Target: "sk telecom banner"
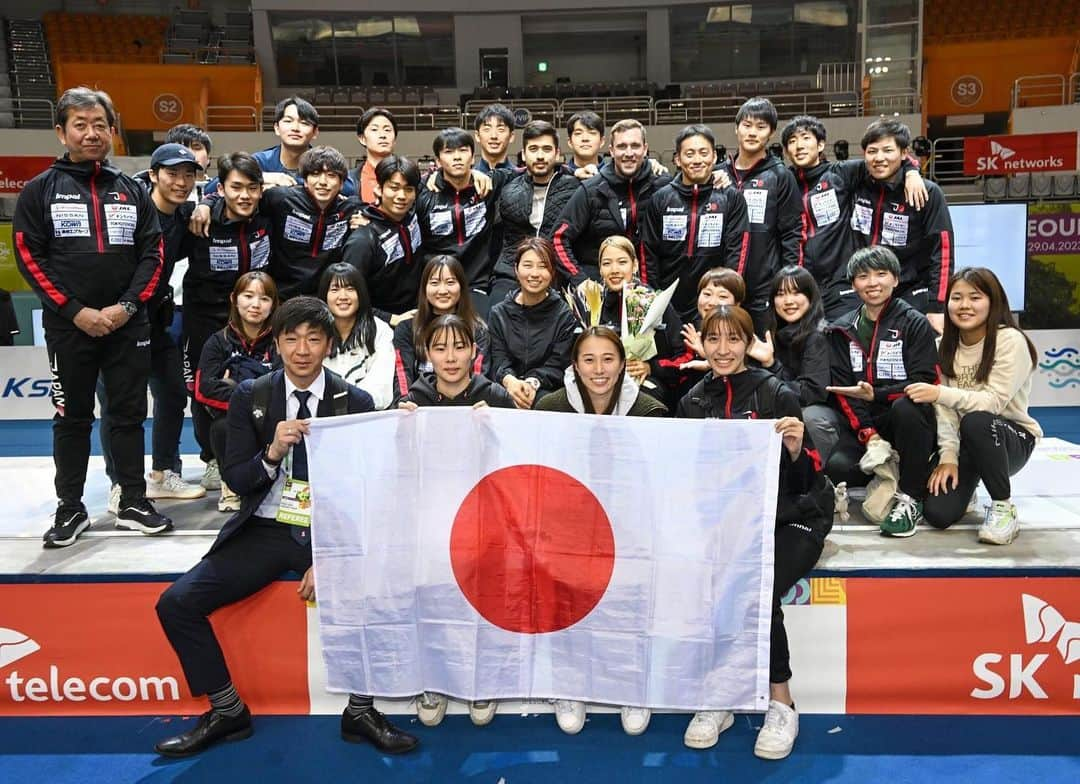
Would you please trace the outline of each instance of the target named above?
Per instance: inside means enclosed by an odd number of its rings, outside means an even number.
[[[314,518],[313,537],[322,640],[330,689],[404,698],[428,689],[465,699],[564,698],[611,704],[687,710],[710,709],[763,710],[767,707],[773,554],[780,440],[769,421],[667,420],[514,411],[439,408],[314,420],[308,442]]]
[[[1003,175],[1030,172],[1070,172],[1078,170],[1078,133],[1074,132],[981,137],[967,137],[964,144],[964,173],[969,176],[986,175]]]
[[[50,156],[0,156],[0,194],[9,194],[16,195],[21,192],[27,181],[44,171],[52,164],[55,158]]]

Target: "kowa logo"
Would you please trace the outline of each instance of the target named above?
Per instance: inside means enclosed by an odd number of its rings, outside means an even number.
[[[1011,161],[1017,155],[1016,151],[1003,145],[998,142],[991,140],[990,145],[991,156],[978,156],[977,161],[977,171],[982,172],[990,172],[1003,170],[1016,171],[1021,171],[1059,168],[1064,166],[1064,159],[1051,154],[1043,158],[1026,158],[1022,156]]]
[[[1008,700],[1020,698],[1025,690],[1035,699],[1049,699],[1048,694],[1035,675],[1051,656],[1047,652],[1026,656],[1018,651],[1008,654],[1007,665],[1005,653],[984,653],[976,657],[973,663],[975,677],[986,684],[985,688],[972,689],[971,696],[977,699],[993,699],[1003,696],[1008,689]],[[1055,643],[1055,648],[1066,666],[1080,660],[1080,622],[1067,621],[1059,611],[1040,598],[1022,593],[1022,600],[1026,642],[1029,646],[1038,643]],[[1080,700],[1080,674],[1073,674],[1073,699]],[[999,672],[993,668],[997,665],[1002,665]]]
[[[160,701],[180,701],[179,684],[173,676],[126,677],[112,678],[102,676],[94,677],[87,681],[77,677],[62,677],[57,665],[49,664],[47,677],[25,677],[15,668],[4,679],[12,702],[84,701],[107,702]],[[5,667],[41,650],[41,646],[27,635],[12,629],[0,628],[0,667]]]

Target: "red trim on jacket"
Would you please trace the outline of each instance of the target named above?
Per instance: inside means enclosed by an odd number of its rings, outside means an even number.
[[[67,296],[58,290],[33,258],[25,243],[25,233],[20,231],[15,234],[16,247],[26,267],[49,298],[59,307],[63,307],[70,300]]]

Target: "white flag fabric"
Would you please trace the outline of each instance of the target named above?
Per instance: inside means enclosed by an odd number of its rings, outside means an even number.
[[[676,710],[767,708],[774,530],[781,442],[769,421],[675,420],[450,407],[314,419],[307,439],[313,503],[313,545],[321,636],[330,690],[401,698],[432,690],[462,699],[558,698]]]

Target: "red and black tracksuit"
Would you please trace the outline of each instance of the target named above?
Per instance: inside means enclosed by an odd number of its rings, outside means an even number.
[[[846,424],[827,468],[834,481],[848,481],[853,484],[864,484],[867,478],[858,467],[864,444],[876,433],[890,442],[899,455],[899,489],[917,500],[925,498],[931,455],[936,447],[936,420],[932,404],[916,404],[904,394],[904,387],[914,382],[939,383],[936,334],[926,317],[902,299],[893,298],[884,307],[873,326],[870,340],[864,344],[857,331],[863,308],[858,308],[827,327],[832,353],[832,386],[854,386],[862,380],[874,387],[874,401],[833,394],[830,399]]]
[[[417,307],[418,295],[424,262],[420,254],[428,249],[422,239],[420,220],[411,210],[400,223],[389,217],[378,208],[370,205],[361,210],[370,223],[353,231],[343,248],[342,260],[356,267],[364,277],[375,315],[388,322],[393,315],[404,313]]]
[[[819,457],[809,437],[805,436],[798,459],[792,460],[786,448],[782,448],[776,520],[770,659],[770,683],[785,683],[791,678],[789,649],[780,599],[815,566],[822,551],[825,539],[831,529],[834,511],[834,494],[824,475]],[[767,371],[759,368],[748,368],[740,373],[719,377],[710,373],[690,390],[679,404],[677,416],[682,418],[771,419],[789,416],[801,418],[798,396],[789,387]]]
[[[646,254],[641,231],[649,201],[654,193],[671,181],[668,175],[657,176],[653,173],[650,160],[646,158],[632,178],[626,179],[619,174],[613,161],[608,160],[601,166],[599,174],[589,179],[570,197],[558,222],[552,238],[556,253],[556,266],[560,284],[572,283],[575,287],[586,279],[599,280],[599,247],[605,238],[615,235],[623,235],[629,238],[637,249],[642,283],[653,285],[646,264]]]
[[[80,509],[89,455],[95,392],[99,372],[103,377],[109,400],[112,449],[124,504],[145,495],[143,423],[146,416],[147,379],[150,369],[150,337],[146,307],[164,282],[162,237],[155,208],[142,185],[105,162],[74,162],[66,155],[28,183],[17,200],[13,224],[17,265],[43,304],[43,323],[53,379],[55,488],[62,507]],[[122,303],[134,304],[139,308],[124,326],[103,337],[91,337],[74,324],[74,317],[85,308],[101,309]]]
[[[869,179],[856,190],[850,224],[857,248],[885,244],[897,254],[901,266],[900,284],[894,293],[895,297],[904,299],[923,313],[944,313],[948,283],[955,266],[955,243],[950,215],[943,193],[935,182],[926,182],[928,197],[926,205],[919,212],[905,202],[903,172],[886,183]]]
[[[226,325],[229,313],[229,298],[236,281],[241,275],[253,270],[270,271],[272,225],[270,219],[259,212],[246,219],[233,221],[226,216],[225,199],[215,199],[210,206],[211,214],[208,237],[195,237],[190,245],[189,266],[184,278],[183,293],[183,333],[182,342],[185,382],[194,402],[195,377],[204,345],[211,335]],[[193,426],[203,462],[213,459],[209,433],[210,419],[202,405],[193,402],[192,409]]]
[[[798,264],[802,222],[802,208],[799,189],[794,177],[777,158],[768,155],[746,171],[736,169],[734,158],[723,161],[719,167],[725,171],[744,198],[750,234],[749,257],[742,272],[746,285],[747,296],[743,307],[753,316],[756,333],[764,335],[766,317],[773,304],[768,300],[773,277],[783,266]]]
[[[400,321],[394,329],[393,342],[395,353],[394,394],[399,397],[407,394],[412,384],[425,373],[434,372],[430,362],[418,358],[417,348],[414,340],[415,316]],[[487,326],[483,321],[478,320],[474,327],[474,337],[476,352],[472,371],[474,376],[489,376],[491,368],[490,338]]]
[[[727,267],[744,274],[749,259],[750,235],[744,200],[736,189],[714,187],[711,181],[703,185],[687,185],[679,178],[655,192],[649,202],[641,228],[641,234],[645,250],[646,277],[654,289],[664,290],[678,278],[679,282],[671,302],[682,321],[689,323],[697,316],[698,283],[704,273],[713,267]]]

